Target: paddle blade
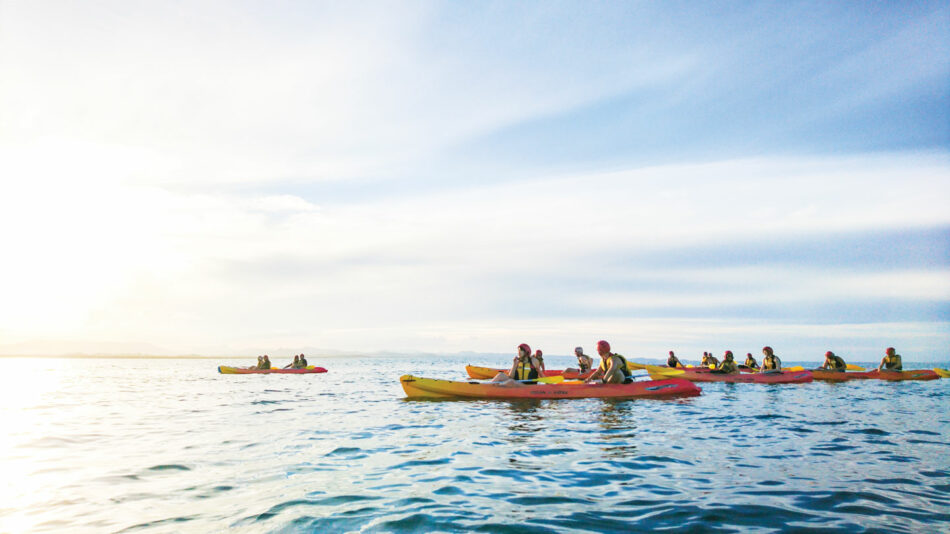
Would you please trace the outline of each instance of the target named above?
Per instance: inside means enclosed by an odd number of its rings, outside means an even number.
[[[795,366],[793,367],[784,367],[783,366],[782,371],[789,372],[796,372],[803,371],[805,370],[803,366]]]
[[[661,374],[667,376],[673,376],[685,374],[685,370],[650,365],[646,365],[645,367],[651,375],[651,377],[654,373]]]
[[[537,379],[537,383],[552,384],[558,384],[564,382],[564,375],[556,375],[554,376],[549,376]]]
[[[866,368],[853,364],[847,364],[846,369],[852,371],[866,371]]]

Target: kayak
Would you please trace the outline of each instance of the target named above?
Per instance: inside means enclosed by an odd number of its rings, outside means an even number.
[[[926,380],[935,380],[940,378],[939,374],[933,370],[925,369],[920,369],[916,370],[894,371],[880,371],[874,370],[869,372],[869,378],[891,381],[900,381],[913,380],[917,381]]]
[[[811,372],[815,380],[832,381],[837,382],[858,379],[868,379],[877,378],[872,371],[859,372],[853,371],[835,371],[824,369],[813,369]]]
[[[635,382],[625,384],[579,383],[503,385],[493,383],[452,381],[417,377],[410,375],[404,375],[399,378],[408,398],[467,398],[490,399],[517,399],[521,398],[542,399],[658,397],[693,396],[701,394],[701,389],[690,381],[678,378]]]
[[[934,368],[934,372],[939,376],[943,378],[950,378],[950,370],[937,368]]]
[[[779,384],[790,383],[804,383],[813,381],[812,373],[808,371],[765,373],[735,374],[723,374],[691,369],[676,369],[684,372],[676,375],[677,377],[696,382],[717,382],[740,383]],[[653,369],[647,369],[653,379],[668,376]]]
[[[217,371],[222,374],[303,374],[324,373],[328,370],[322,367],[309,366],[305,368],[295,369],[290,368],[286,369],[276,369],[274,368],[265,370],[255,369],[250,369],[237,367],[219,366]]]
[[[510,370],[506,369],[499,369],[466,365],[466,370],[470,378],[484,380],[493,379],[499,372],[506,373]],[[570,372],[566,372],[563,370],[545,370],[544,376],[563,376],[568,379],[588,378],[593,372],[593,370],[586,373]]]

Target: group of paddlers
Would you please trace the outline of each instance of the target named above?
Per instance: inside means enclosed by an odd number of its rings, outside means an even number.
[[[740,373],[740,367],[757,372],[769,373],[782,372],[782,362],[769,345],[762,349],[763,358],[761,366],[751,354],[747,353],[745,361],[741,367],[735,360],[732,351],[726,350],[721,361],[709,352],[704,352],[701,362],[702,367],[710,368],[712,373],[729,374]],[[502,385],[514,385],[522,381],[535,380],[546,375],[542,351],[538,350],[532,353],[530,346],[524,343],[519,346],[511,368],[506,372],[499,372],[492,381]],[[602,340],[597,343],[597,352],[601,359],[599,366],[586,378],[586,382],[599,381],[606,383],[624,383],[630,379],[630,372],[626,360],[622,355],[611,352],[609,342]],[[902,371],[902,358],[893,348],[887,348],[878,368],[894,371]],[[578,363],[578,368],[569,368],[564,371],[585,374],[593,369],[593,358],[585,354],[582,347],[575,347],[575,353]],[[842,357],[828,351],[820,369],[845,372],[848,365]],[[669,351],[668,367],[686,367],[675,355],[673,351]]]
[[[284,370],[290,368],[295,369],[304,369],[308,367],[307,360],[302,353],[294,356],[293,362],[283,367]],[[249,369],[268,370],[273,368],[269,358],[266,354],[262,356],[258,356],[256,365],[248,367],[246,368]]]

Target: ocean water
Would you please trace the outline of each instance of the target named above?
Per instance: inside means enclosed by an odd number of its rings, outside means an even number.
[[[0,378],[0,532],[627,532],[631,531],[710,532],[950,532],[950,380],[895,383],[872,381],[794,385],[704,384],[701,397],[673,400],[407,401],[397,379],[402,374],[462,379],[467,358],[311,358],[330,372],[322,375],[219,375],[217,364],[248,365],[249,360],[3,359],[6,371]],[[549,367],[561,366],[570,360],[551,358]]]

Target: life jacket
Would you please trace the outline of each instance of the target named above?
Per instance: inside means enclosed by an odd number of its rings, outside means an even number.
[[[675,356],[670,356],[672,357],[669,357],[667,362],[667,366],[673,368],[681,365],[679,361]]]
[[[836,356],[832,356],[832,369],[837,370],[842,370],[842,371],[847,369],[847,365],[845,361],[839,356],[835,355]]]
[[[737,366],[734,360],[732,361],[728,361],[724,360],[721,364],[718,369],[720,372],[729,374],[736,373],[738,370]]]
[[[758,364],[756,360],[754,358],[750,356],[745,361],[744,365],[747,367],[754,368],[758,368]]]
[[[271,367],[269,360],[265,360],[261,362],[260,369],[262,370],[269,370]]]
[[[628,368],[628,364],[626,360],[622,355],[615,353],[610,353],[607,358],[603,358],[598,368],[604,373],[606,373],[609,366],[609,362],[612,357],[617,357],[621,359],[622,364],[620,368],[625,378],[632,376]]]
[[[515,380],[533,380],[539,377],[538,369],[533,366],[532,357],[529,356],[526,361],[524,360],[519,360],[519,362],[515,368]]]
[[[299,362],[299,366],[300,368],[304,368],[308,367],[308,364],[306,359],[304,358],[300,358]]]
[[[898,369],[898,370],[902,368],[902,364],[901,360],[900,355],[895,354],[894,357],[885,356],[885,367],[888,369]]]
[[[781,361],[778,357],[773,354],[772,356],[767,356],[763,358],[762,369],[765,370],[780,370],[781,365]]]

